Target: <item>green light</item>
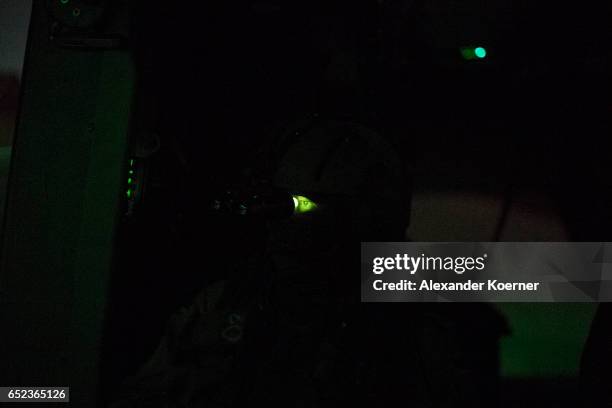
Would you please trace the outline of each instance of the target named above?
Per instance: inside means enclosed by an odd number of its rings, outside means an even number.
[[[128,178],[128,182],[127,180],[128,184],[131,184],[133,180],[131,179],[133,178]]]
[[[130,159],[130,166],[133,166],[134,164],[134,159]]]
[[[297,195],[292,196],[294,204],[294,214],[301,214],[313,211],[317,209],[318,205],[306,197]]]
[[[68,0],[60,0],[60,3],[65,4],[66,4],[70,1]]]
[[[127,197],[130,198],[131,198],[132,194],[132,190],[130,189],[131,190],[127,190]]]
[[[134,174],[134,171],[133,170],[129,170],[129,174],[132,175]]]
[[[485,48],[480,46],[478,47],[464,47],[460,48],[460,52],[462,56],[465,60],[483,59],[487,56],[487,52]]]
[[[474,49],[474,53],[476,57],[481,58],[481,59],[486,57],[487,53],[486,49],[482,47],[478,47]]]

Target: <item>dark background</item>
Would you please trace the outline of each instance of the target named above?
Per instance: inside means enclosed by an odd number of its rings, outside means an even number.
[[[257,250],[262,233],[254,226],[206,217],[202,208],[214,188],[235,179],[273,128],[280,124],[315,112],[324,117],[356,121],[375,128],[391,140],[411,170],[415,190],[411,224],[406,237],[415,240],[552,240],[607,241],[611,225],[610,136],[610,7],[604,3],[565,4],[549,1],[483,1],[187,2],[133,1],[125,31],[135,68],[130,146],[159,136],[161,149],[147,159],[150,175],[147,197],[134,217],[118,224],[115,267],[104,302],[109,304],[103,341],[103,378],[109,388],[137,367],[155,347],[168,316],[192,297],[216,269],[233,257],[237,247],[246,253]],[[507,393],[518,399],[537,389],[543,400],[564,389],[555,405],[569,404],[576,398],[575,369],[552,359],[535,364],[525,363],[520,356],[536,356],[551,348],[539,336],[544,332],[556,337],[556,356],[565,352],[576,356],[593,309],[580,305],[519,305],[503,309],[515,329],[515,339],[505,355],[506,372],[525,377],[508,383]],[[458,50],[465,46],[484,46],[489,54],[484,60],[465,61]],[[96,99],[95,93],[75,94],[74,106]],[[40,18],[33,30],[46,31],[48,21]],[[84,63],[71,68],[76,74],[92,67]],[[31,47],[53,47],[50,43],[37,43]]]
[[[158,114],[155,125],[162,137],[176,140],[189,173],[185,197],[201,195],[211,184],[211,179],[231,181],[276,124],[314,111],[325,117],[354,120],[379,130],[394,143],[412,171],[415,185],[412,224],[406,237],[416,240],[606,240],[611,223],[609,167],[610,102],[609,61],[609,9],[602,5],[561,4],[554,2],[506,2],[448,1],[312,2],[292,3],[268,1],[176,6],[162,2],[135,24],[142,87],[153,94]],[[508,381],[505,390],[508,404],[524,405],[527,394],[534,405],[573,405],[577,396],[576,361],[592,311],[589,305],[550,306],[501,306],[514,331],[514,342],[506,343],[503,363],[506,373],[540,379]],[[197,226],[199,206],[186,208],[191,223],[177,245],[180,256],[171,255],[162,268],[153,257],[145,271],[173,269],[181,278],[171,283],[176,299],[160,305],[157,315],[167,314],[173,304],[183,304],[206,279],[194,265],[215,269],[215,259],[201,257],[202,239],[216,237],[208,246],[222,264],[238,248],[251,248],[258,239],[244,232],[250,229],[207,220]],[[489,52],[485,60],[467,61],[461,58],[460,47],[482,45]],[[554,337],[553,344],[537,343],[539,335]],[[167,299],[168,281],[160,290]],[[156,210],[165,213],[167,204]]]

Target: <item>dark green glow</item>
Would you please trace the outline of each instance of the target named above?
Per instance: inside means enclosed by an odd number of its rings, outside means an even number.
[[[134,164],[134,159],[130,159],[130,166],[133,166]]]
[[[131,190],[127,190],[127,197],[130,198],[132,197],[132,190],[130,189]]]
[[[470,48],[461,48],[461,53],[464,59],[469,60],[473,59],[474,58],[474,54],[472,49]]]
[[[70,1],[68,0],[60,0],[60,3],[65,4],[66,4]]]
[[[133,180],[131,179],[133,178],[128,178],[128,184],[131,184]]]
[[[580,358],[596,306],[595,304],[565,303],[540,303],[532,304],[510,303],[501,303],[496,306],[508,321],[512,333],[508,336],[503,338],[501,344],[501,364],[502,374],[506,377],[537,378],[568,377],[577,376]]]
[[[483,47],[480,46],[476,47],[464,47],[460,48],[460,52],[462,56],[465,60],[484,59],[487,55],[487,50]]]
[[[294,214],[301,214],[311,212],[317,209],[318,205],[314,202],[308,198],[303,196],[297,195],[293,195],[294,209]]]

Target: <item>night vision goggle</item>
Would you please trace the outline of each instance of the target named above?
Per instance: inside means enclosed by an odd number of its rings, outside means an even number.
[[[283,218],[301,215],[316,212],[323,210],[326,206],[323,204],[326,200],[318,200],[316,195],[297,194],[278,188],[267,188],[265,189],[229,189],[212,201],[212,210],[221,213],[243,216],[262,216],[268,218]]]

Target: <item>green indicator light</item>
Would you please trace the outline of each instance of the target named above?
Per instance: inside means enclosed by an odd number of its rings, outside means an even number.
[[[487,55],[487,50],[483,47],[463,47],[459,49],[462,56],[465,60],[484,59]]]
[[[297,195],[292,196],[294,204],[294,214],[301,214],[314,211],[318,208],[318,205],[306,197]]]
[[[130,159],[130,166],[133,166],[134,164],[134,159]]]
[[[132,175],[134,174],[134,171],[133,170],[129,170],[129,174]]]
[[[131,190],[127,190],[127,197],[130,198],[132,197],[132,190],[130,189]]]
[[[131,179],[133,178],[128,178],[128,184],[131,184],[133,180]]]

